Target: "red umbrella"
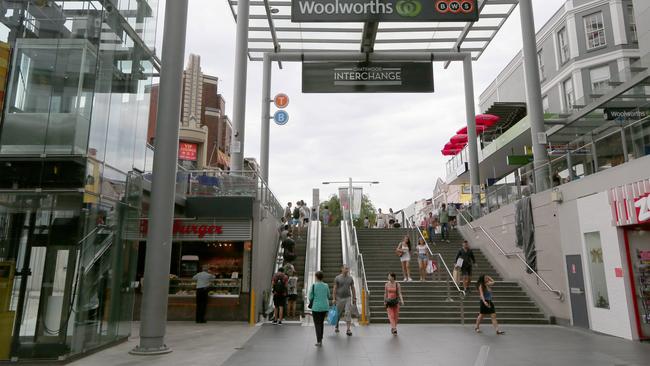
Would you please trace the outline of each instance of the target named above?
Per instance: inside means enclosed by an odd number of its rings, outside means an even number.
[[[476,124],[478,125],[482,125],[488,127],[492,126],[499,122],[501,118],[501,117],[493,115],[487,114],[481,114],[476,116]]]
[[[458,134],[450,138],[450,140],[451,142],[457,144],[462,144],[467,142],[468,138],[466,134]]]
[[[476,125],[476,132],[479,133],[479,134],[484,132],[488,127],[483,125]],[[457,131],[457,134],[467,134],[467,127],[463,127]]]
[[[452,156],[457,154],[457,150],[453,150],[443,149],[441,152],[443,156]]]

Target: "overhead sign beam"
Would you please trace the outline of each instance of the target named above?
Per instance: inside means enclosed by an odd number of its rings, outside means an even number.
[[[366,22],[364,25],[361,42],[361,46],[360,51],[363,53],[370,53],[374,51],[374,45],[376,40],[379,23],[377,22]]]
[[[476,21],[480,18],[477,0],[351,0],[292,0],[291,21],[296,22],[422,22],[461,22]]]

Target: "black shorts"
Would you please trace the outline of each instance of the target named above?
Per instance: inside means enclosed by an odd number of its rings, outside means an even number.
[[[276,308],[283,307],[283,308],[286,307],[286,299],[287,297],[283,295],[273,295],[273,301],[274,305]]]
[[[287,296],[288,301],[296,301],[298,299],[298,295],[296,294],[291,294]]]
[[[472,267],[470,266],[463,266],[460,271],[462,276],[471,276],[472,274]]]
[[[481,300],[480,303],[480,314],[487,315],[495,314],[496,312],[495,307],[492,301],[491,300],[487,300],[489,306],[486,306]]]

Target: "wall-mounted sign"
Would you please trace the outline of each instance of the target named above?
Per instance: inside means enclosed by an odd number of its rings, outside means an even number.
[[[274,98],[274,103],[277,108],[282,109],[286,108],[288,106],[289,102],[289,98],[286,94],[282,93],[278,93]]]
[[[284,125],[288,122],[289,118],[289,113],[283,110],[280,110],[275,112],[273,118],[274,122],[278,125]]]
[[[197,157],[198,145],[193,143],[179,142],[179,147],[178,156],[179,160],[196,161]]]
[[[344,63],[307,62],[302,64],[302,92],[307,93],[337,93],[410,92],[434,92],[432,63],[428,62],[404,62],[400,63],[390,62],[377,63],[373,62],[356,63],[352,62]]]
[[[609,189],[608,193],[608,197],[612,213],[613,225],[618,226],[623,226],[650,223],[650,178],[642,181],[637,182]]]
[[[176,241],[243,241],[252,239],[252,225],[250,220],[238,220],[228,219],[212,220],[208,219],[194,220],[189,220],[175,219],[173,223],[172,234],[172,239]],[[149,229],[148,219],[130,221],[125,230],[125,237],[128,240],[146,240]]]
[[[292,0],[291,22],[366,22],[370,21],[393,22],[460,22],[477,21],[479,17],[478,0]]]
[[[650,111],[641,109],[631,108],[606,108],[604,111],[606,120],[634,121],[642,119],[648,117]]]
[[[508,155],[507,158],[507,165],[512,166],[516,166],[525,165],[530,163],[533,162],[533,156],[531,155]]]

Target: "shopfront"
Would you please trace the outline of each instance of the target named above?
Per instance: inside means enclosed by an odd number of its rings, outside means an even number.
[[[207,320],[248,320],[249,310],[252,255],[252,219],[204,218],[199,219],[191,218],[179,218],[174,221],[171,263],[169,271],[170,280],[168,310],[168,320],[193,321],[195,317],[195,298],[196,282],[191,278],[207,266],[217,277],[212,282],[208,301]],[[147,285],[141,280],[144,273],[146,246],[145,236],[148,231],[147,220],[141,220],[137,232],[140,236],[139,261],[137,271],[141,286],[136,297],[135,317],[139,319],[140,313],[139,307],[143,287]]]
[[[639,340],[650,340],[650,178],[643,181],[628,185],[615,188],[610,191],[610,202],[614,224],[623,232],[625,247],[627,266],[630,270],[627,274],[630,284],[632,304]]]

